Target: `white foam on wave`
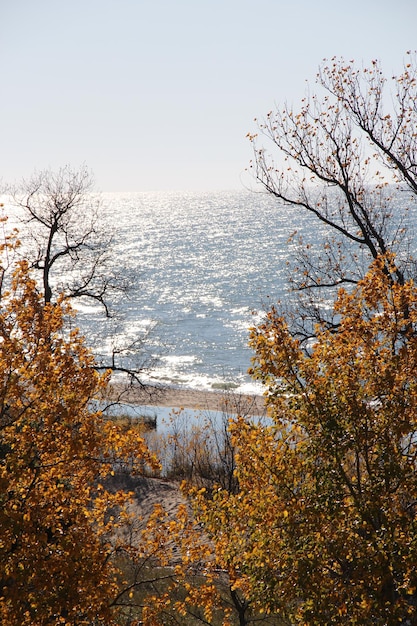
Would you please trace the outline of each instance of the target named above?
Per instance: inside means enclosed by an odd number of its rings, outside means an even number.
[[[265,390],[264,386],[261,383],[254,381],[244,383],[237,388],[236,392],[247,395],[263,395]]]
[[[238,380],[227,379],[219,376],[213,376],[202,374],[197,374],[191,369],[186,369],[182,371],[175,370],[174,368],[156,366],[151,372],[142,376],[144,382],[150,384],[165,385],[169,387],[211,392],[229,392],[244,393],[250,395],[259,395],[259,390],[256,385],[252,386],[243,376]]]

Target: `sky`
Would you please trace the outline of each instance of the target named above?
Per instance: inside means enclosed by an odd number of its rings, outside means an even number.
[[[385,74],[400,73],[406,50],[417,50],[417,0],[225,0],[0,0],[0,181],[13,183],[30,176],[35,170],[56,169],[68,164],[75,169],[84,164],[92,171],[99,191],[145,191],[170,190],[211,191],[244,188],[248,183],[247,169],[252,150],[246,134],[257,129],[253,120],[286,103],[296,105],[313,84],[322,59],[340,56],[366,64],[373,59],[381,60]]]

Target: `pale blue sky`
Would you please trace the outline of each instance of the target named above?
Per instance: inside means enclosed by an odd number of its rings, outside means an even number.
[[[312,84],[320,61],[338,54],[364,63],[379,57],[387,74],[400,71],[406,50],[417,48],[417,0],[290,0],[0,0],[0,179],[10,182],[29,175],[33,170],[70,164],[75,167],[85,163],[93,172],[100,191],[193,190],[239,189],[252,152],[245,134],[255,128],[252,118],[264,116],[276,104],[296,102],[304,95],[308,79]]]

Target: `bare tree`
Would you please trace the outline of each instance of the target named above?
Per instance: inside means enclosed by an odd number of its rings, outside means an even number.
[[[316,245],[307,244],[301,237],[290,278],[293,288],[301,294],[298,303],[298,333],[306,338],[312,334],[314,322],[325,320],[325,314],[320,302],[333,295],[340,285],[354,284],[363,276],[372,260],[389,252],[396,254],[396,267],[390,278],[401,285],[414,268],[407,238],[406,210],[415,204],[417,192],[417,56],[408,53],[402,74],[392,77],[391,92],[378,62],[373,61],[369,67],[357,68],[354,63],[335,58],[320,68],[316,82],[324,93],[322,99],[316,94],[305,97],[298,111],[287,105],[281,110],[271,111],[263,121],[258,122],[259,134],[249,135],[254,147],[254,157],[251,167],[256,179],[266,191],[279,200],[278,206],[308,213],[327,233],[324,240]],[[259,142],[265,138],[275,152],[271,155]],[[336,320],[326,319],[330,327]]]
[[[47,170],[36,173],[28,180],[23,181],[12,193],[15,204],[23,210],[23,218],[32,267],[40,272],[42,289],[45,302],[51,302],[57,293],[64,293],[68,298],[85,297],[95,300],[103,306],[107,316],[110,316],[107,297],[111,291],[125,289],[125,285],[115,275],[113,262],[109,254],[112,238],[103,229],[100,223],[100,201],[93,193],[93,178],[85,166],[73,171],[68,165],[55,172]]]

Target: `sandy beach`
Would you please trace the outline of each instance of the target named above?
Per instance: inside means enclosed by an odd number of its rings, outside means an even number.
[[[255,396],[225,391],[206,391],[172,387],[141,387],[137,385],[124,386],[114,383],[109,385],[106,395],[109,399],[133,404],[151,406],[161,406],[175,409],[182,408],[197,410],[203,410],[218,411],[244,415],[265,415],[265,405],[263,396]]]

